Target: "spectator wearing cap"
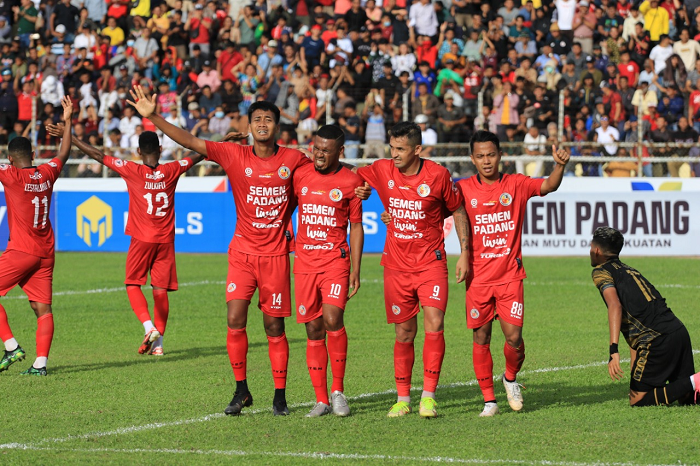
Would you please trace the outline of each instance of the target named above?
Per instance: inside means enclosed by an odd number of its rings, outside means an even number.
[[[623,24],[623,28],[621,37],[625,42],[629,42],[631,37],[636,36],[636,29],[635,25],[639,23],[644,27],[644,17],[640,14],[637,6],[632,5],[629,10],[629,14],[625,18]]]
[[[466,118],[463,109],[454,105],[455,97],[451,90],[444,95],[444,103],[440,105],[437,111],[438,122],[437,125],[439,142],[444,143],[452,143],[463,142],[466,138],[466,127],[465,129]]]
[[[666,60],[673,55],[673,47],[671,44],[671,40],[667,34],[662,34],[659,38],[659,43],[652,48],[649,54],[649,58],[654,62],[654,72],[657,76],[661,76],[663,71],[666,67]]]
[[[586,75],[591,75],[593,78],[593,86],[599,86],[603,79],[603,74],[600,70],[595,67],[595,59],[590,55],[586,57],[586,66],[585,70],[582,74],[582,82]]]
[[[420,114],[415,117],[415,122],[421,129],[422,140],[421,144],[422,146],[421,157],[429,157],[433,155],[435,150],[435,146],[438,142],[438,135],[433,129],[428,126],[429,120],[428,115]]]
[[[570,38],[562,34],[557,23],[552,23],[550,27],[550,32],[546,39],[545,45],[549,45],[553,54],[560,56],[564,56],[572,50],[572,43]]]
[[[194,47],[198,46],[202,53],[208,57],[210,53],[210,30],[212,22],[211,18],[203,17],[203,5],[197,4],[194,10],[191,11],[184,26],[184,30],[188,32],[190,41],[189,43],[190,55],[194,55]],[[244,14],[239,18],[239,26],[241,43],[247,44],[253,42],[254,38],[253,32],[259,21],[257,18],[252,18],[252,9],[247,5],[244,9]],[[253,25],[251,30],[248,26],[249,22]],[[243,27],[240,23],[244,23],[247,26]]]
[[[284,59],[277,52],[277,40],[270,40],[267,45],[263,47],[264,53],[258,56],[258,64],[263,71],[266,80],[270,78],[272,74],[272,65],[282,65]]]
[[[573,20],[574,42],[580,43],[583,51],[587,54],[591,54],[593,47],[593,41],[594,33],[597,28],[597,19],[595,13],[589,9],[589,2],[586,0],[579,1],[577,10]]]
[[[360,60],[364,61],[368,60],[370,54],[372,49],[372,42],[370,38],[370,33],[367,26],[362,26],[359,31],[360,37],[353,42],[353,62]],[[413,58],[415,61],[415,57],[413,54]]]
[[[422,35],[431,38],[436,37],[438,33],[438,29],[439,25],[438,20],[434,6],[431,2],[431,0],[419,0],[418,2],[410,5],[409,14],[409,25],[414,31],[414,36]]]
[[[592,56],[595,68],[601,71],[605,75],[606,70],[609,62],[609,56],[602,53],[602,48],[599,44],[595,44],[593,48],[593,52]]]
[[[23,48],[28,48],[30,44],[30,35],[34,33],[38,16],[38,12],[32,0],[20,0],[20,6],[13,6],[14,18],[14,22],[16,25],[16,33],[20,39],[20,43]]]
[[[659,0],[644,0],[639,6],[639,11],[644,17],[645,23],[644,27],[649,33],[652,42],[659,42],[661,39],[661,35],[668,35],[669,31],[669,26],[670,20],[668,11],[664,7],[660,6]]]

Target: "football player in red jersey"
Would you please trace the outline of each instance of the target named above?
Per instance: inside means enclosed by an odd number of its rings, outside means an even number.
[[[236,206],[236,229],[229,247],[229,266],[226,289],[228,332],[227,349],[236,382],[234,397],[224,411],[227,415],[238,415],[244,407],[252,406],[253,400],[247,384],[246,372],[248,341],[246,330],[249,304],[257,287],[259,291],[258,307],[262,310],[274,382],[273,415],[285,415],[289,413],[285,394],[289,348],[285,332],[284,318],[291,315],[289,255],[293,234],[290,228],[293,208],[292,178],[295,170],[312,162],[299,151],[278,146],[276,142],[280,113],[277,107],[267,102],[255,102],[248,111],[249,126],[254,140],[253,147],[229,143],[214,143],[200,139],[166,121],[156,113],[156,94],[148,98],[140,86],[136,86],[131,92],[134,101],[130,101],[144,118],[148,118],[162,131],[177,143],[200,154],[217,163],[225,170],[230,182]]]
[[[457,282],[463,281],[468,270],[468,230],[462,196],[445,168],[430,160],[421,158],[421,130],[415,123],[403,122],[393,127],[390,132],[391,159],[381,159],[368,166],[357,169],[357,174],[375,188],[391,218],[387,227],[387,236],[381,264],[384,268],[384,291],[387,322],[395,324],[396,339],[394,349],[394,365],[398,399],[389,412],[388,417],[402,416],[411,412],[410,399],[411,375],[414,362],[414,341],[417,331],[417,315],[422,304],[424,313],[425,340],[423,352],[424,382],[419,414],[423,417],[437,417],[435,395],[445,351],[444,318],[448,296],[448,279],[443,226],[446,214],[454,212],[455,227],[458,233],[463,251],[457,263]]]
[[[9,227],[11,234],[6,250],[0,257],[0,296],[4,296],[18,284],[26,294],[37,319],[36,345],[37,357],[33,365],[21,374],[47,376],[47,362],[54,331],[52,308],[52,285],[55,251],[55,239],[49,216],[53,187],[70,153],[70,141],[62,142],[56,158],[35,168],[32,164],[33,154],[30,141],[23,137],[17,137],[8,144],[8,157],[11,165],[0,164],[0,182],[4,187]],[[0,305],[0,336],[5,346],[5,352],[0,364],[0,372],[8,369],[12,364],[25,358],[26,354],[14,337],[4,308]],[[70,98],[64,97],[62,101],[65,125],[64,136],[70,138],[73,108]]]
[[[557,190],[562,181],[565,166],[570,157],[566,151],[552,147],[555,166],[550,176],[545,179],[535,179],[519,174],[503,174],[498,171],[502,153],[497,135],[487,131],[476,131],[470,141],[471,159],[477,170],[477,175],[459,181],[457,185],[463,195],[470,226],[470,273],[466,282],[467,327],[473,330],[473,363],[476,377],[484,397],[485,405],[480,417],[492,416],[498,413],[493,384],[493,362],[490,350],[491,331],[494,319],[498,319],[506,340],[504,347],[506,366],[503,381],[509,404],[514,411],[522,410],[523,402],[519,384],[515,380],[525,358],[525,348],[522,336],[522,329],[524,313],[523,280],[526,276],[523,266],[521,251],[522,228],[528,200],[534,196],[544,196]]]
[[[117,172],[125,180],[129,196],[129,212],[125,233],[132,237],[126,260],[126,288],[131,307],[144,328],[145,335],[138,353],[163,356],[163,340],[169,313],[168,291],[176,291],[178,287],[174,249],[175,229],[175,192],[180,176],[204,158],[200,155],[185,158],[181,161],[159,165],[162,148],[156,133],[147,131],[140,135],[138,153],[144,164],[133,163],[106,154],[76,138],[72,138],[72,143],[88,156]],[[152,321],[149,313],[148,304],[141,288],[146,282],[150,272],[154,304]],[[47,131],[53,136],[62,137],[62,127],[55,125],[47,125]]]
[[[348,416],[350,412],[344,392],[344,379],[348,342],[343,317],[346,301],[356,294],[360,286],[360,269],[364,238],[361,201],[355,194],[355,188],[363,185],[362,179],[339,162],[346,136],[338,126],[326,125],[318,130],[314,140],[314,165],[305,165],[294,172],[293,185],[299,208],[299,218],[294,265],[297,321],[306,325],[307,337],[307,363],[317,402],[306,417],[317,417],[332,413],[338,416]],[[333,376],[330,400],[327,385],[327,368],[329,357]],[[348,223],[350,223],[350,247],[347,242]],[[326,349],[326,333],[329,337]]]

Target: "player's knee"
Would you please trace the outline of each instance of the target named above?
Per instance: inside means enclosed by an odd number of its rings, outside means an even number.
[[[342,312],[337,313],[335,312],[330,312],[328,313],[324,313],[323,318],[323,322],[326,330],[331,331],[337,331],[341,329],[344,325]]]
[[[283,334],[285,330],[284,321],[281,317],[280,319],[269,320],[265,322],[265,331],[267,336],[274,337],[279,336]]]
[[[519,348],[522,344],[523,340],[521,336],[522,335],[508,335],[510,336],[506,336],[506,343],[513,348]]]
[[[41,317],[52,312],[52,308],[50,304],[41,303],[35,302],[30,302],[30,305],[33,311],[34,311],[37,318]]]
[[[310,340],[321,340],[325,338],[325,330],[324,325],[322,319],[316,319],[316,320],[306,323],[306,328],[307,338]]]
[[[473,335],[473,340],[476,344],[481,345],[486,345],[490,344],[491,340],[491,336],[490,332],[485,331],[482,328],[474,330]]]

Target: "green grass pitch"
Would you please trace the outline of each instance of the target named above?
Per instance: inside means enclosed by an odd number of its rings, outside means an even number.
[[[18,374],[34,360],[35,317],[18,289],[2,300],[17,339],[29,356],[0,375],[0,463],[5,464],[144,464],[232,463],[257,464],[425,464],[438,461],[459,463],[578,465],[609,463],[643,464],[700,463],[700,410],[694,407],[629,408],[627,400],[628,379],[613,384],[606,371],[608,337],[606,308],[590,279],[589,258],[526,258],[525,319],[526,361],[519,380],[526,386],[524,411],[515,414],[508,407],[501,383],[495,384],[502,415],[491,419],[477,418],[483,404],[471,365],[471,336],[465,326],[464,289],[453,282],[445,327],[447,351],[438,392],[439,419],[423,420],[415,413],[400,419],[388,419],[385,414],[395,400],[392,352],[395,331],[385,323],[382,292],[382,272],[378,256],[365,256],[360,294],[350,301],[346,314],[349,348],[346,389],[353,415],[348,418],[305,419],[314,397],[305,363],[305,335],[303,326],[287,319],[290,354],[288,394],[291,416],[277,419],[270,414],[273,389],[261,314],[253,304],[249,319],[249,385],[256,402],[246,415],[231,418],[221,414],[233,394],[234,382],[225,347],[226,332],[224,286],[227,264],[225,255],[178,255],[180,291],[170,294],[171,312],[164,345],[166,356],[160,359],[137,354],[143,330],[130,308],[123,285],[125,254],[57,254],[54,287],[55,336],[49,362],[49,377],[23,377]],[[700,348],[700,321],[696,259],[630,258],[626,261],[640,270],[655,284],[688,328],[696,348]],[[492,343],[496,375],[504,370],[503,336],[495,331]],[[422,337],[418,335],[413,386],[422,384]],[[416,408],[420,392],[415,389],[413,403]]]

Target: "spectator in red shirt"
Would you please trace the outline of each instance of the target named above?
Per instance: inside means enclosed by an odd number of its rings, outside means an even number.
[[[627,51],[623,51],[621,55],[621,62],[617,66],[618,71],[620,76],[627,77],[629,85],[636,88],[638,82],[639,74],[640,70],[638,64],[630,60],[630,53]]]

